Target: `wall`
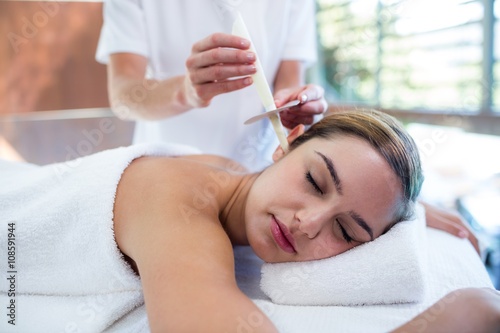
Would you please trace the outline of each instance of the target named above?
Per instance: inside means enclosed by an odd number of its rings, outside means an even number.
[[[0,114],[50,110],[102,107],[108,107],[106,87],[106,68],[93,59],[102,22],[102,3],[75,2],[9,1],[0,1],[0,36],[7,36],[0,41]]]
[[[96,63],[94,56],[102,23],[102,3],[94,2],[28,1],[0,1],[0,86],[0,158],[25,161],[41,164],[64,161],[106,149],[130,144],[133,130],[133,123],[119,120],[109,110],[106,85],[106,66]]]

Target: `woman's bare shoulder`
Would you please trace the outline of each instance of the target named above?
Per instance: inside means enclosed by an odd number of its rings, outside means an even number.
[[[224,205],[224,196],[235,189],[241,176],[227,171],[224,159],[197,157],[175,158],[142,158],[134,161],[124,173],[118,189],[115,205],[115,235],[119,248],[136,263],[141,278],[151,331],[234,331],[237,326],[239,317],[245,318],[251,313],[262,313],[238,288],[234,273],[234,256],[231,242],[219,219],[219,211]],[[266,321],[263,327],[272,327],[271,323]]]
[[[217,155],[201,154],[203,155],[187,155],[180,158],[196,161],[226,170],[238,173],[243,173],[248,171],[243,165],[234,160],[224,157]]]
[[[225,202],[230,199],[232,174],[224,172],[220,168],[204,162],[201,156],[196,158],[142,157],[135,160],[125,170],[118,185],[115,199],[114,214],[114,220],[117,242],[120,247],[121,236],[120,229],[127,229],[127,226],[137,228],[132,224],[142,224],[146,217],[163,221],[162,224],[179,224],[180,219],[196,219],[206,215],[216,219]],[[227,183],[216,186],[210,185],[210,189],[206,190],[207,184],[211,184],[222,178]],[[213,161],[209,157],[207,161]]]
[[[234,260],[231,242],[218,220],[218,211],[219,199],[215,195],[214,189],[206,190],[205,187],[220,168],[193,160],[180,158],[148,158],[135,160],[124,173],[118,189],[115,204],[115,237],[120,250],[134,261],[141,277],[150,323],[155,328],[174,327],[161,325],[183,324],[181,316],[178,321],[173,320],[180,311],[184,317],[193,310],[193,305],[215,299],[214,291],[236,295],[238,291],[234,276]],[[165,316],[171,318],[168,322],[164,322]]]
[[[148,205],[153,205],[157,203],[149,200],[151,196],[170,202],[180,202],[188,200],[199,191],[206,192],[205,188],[210,185],[211,195],[204,195],[212,201],[211,206],[215,208],[220,208],[231,194],[234,187],[245,170],[239,163],[216,155],[189,155],[178,157],[142,157],[134,160],[124,172],[118,186],[117,196],[122,196],[137,203],[141,203],[143,207],[149,209]]]

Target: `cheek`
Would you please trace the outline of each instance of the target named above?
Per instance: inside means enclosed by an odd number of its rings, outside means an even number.
[[[266,196],[270,199],[278,200],[279,198],[283,198],[293,193],[301,192],[304,190],[305,176],[305,171],[301,161],[297,161],[294,159],[289,159],[277,165],[268,173],[266,173],[263,179],[265,182],[265,186],[260,186],[263,191],[261,194]]]
[[[356,246],[356,243],[346,243],[345,240],[340,240],[333,236],[325,237],[311,240],[306,252],[304,255],[304,260],[316,260],[328,258],[335,256],[344,252]]]
[[[270,229],[270,217],[264,214],[259,214],[251,213],[246,219],[245,230],[248,244],[251,246],[256,255],[265,261],[270,261],[270,256],[272,256],[275,250],[269,229]]]

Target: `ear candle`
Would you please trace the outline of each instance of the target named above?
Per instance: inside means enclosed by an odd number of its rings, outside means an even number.
[[[270,111],[276,109],[276,107],[272,93],[263,71],[262,66],[255,50],[248,31],[240,13],[236,11],[235,15],[236,17],[233,24],[232,33],[233,35],[237,35],[250,41],[250,51],[254,52],[256,56],[255,67],[256,65],[256,73],[252,75],[253,82],[266,111]],[[268,116],[271,122],[274,130],[279,140],[282,149],[286,152],[288,151],[288,143],[285,132],[278,114]]]

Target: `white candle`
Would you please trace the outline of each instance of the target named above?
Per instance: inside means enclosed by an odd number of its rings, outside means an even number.
[[[233,25],[232,34],[242,37],[250,41],[250,50],[255,53],[256,57],[255,65],[256,67],[256,73],[252,75],[253,83],[255,86],[266,111],[274,110],[276,107],[272,93],[263,71],[259,58],[255,50],[248,31],[240,13],[236,11],[236,17]],[[280,143],[280,144],[284,151],[288,151],[288,144],[285,132],[278,113],[274,115],[270,115],[269,117]]]

